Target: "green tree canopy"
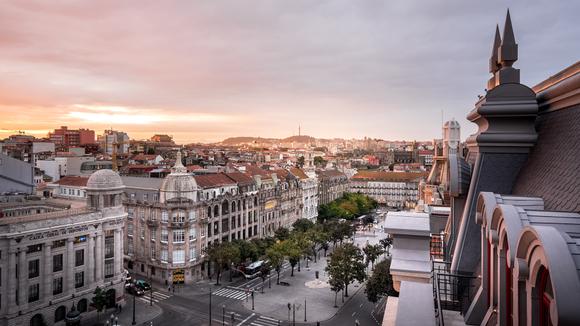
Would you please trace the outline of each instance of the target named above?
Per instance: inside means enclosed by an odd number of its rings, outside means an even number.
[[[375,267],[374,271],[367,281],[365,288],[365,292],[369,301],[373,302],[377,302],[379,298],[385,295],[398,296],[398,293],[394,290],[393,285],[392,277],[390,273],[390,258],[389,258],[378,263]]]
[[[348,296],[348,285],[355,281],[363,282],[366,276],[365,271],[364,257],[360,249],[351,243],[346,243],[336,248],[332,254],[326,269],[331,279],[335,279],[335,281],[340,281],[344,284],[345,296]]]

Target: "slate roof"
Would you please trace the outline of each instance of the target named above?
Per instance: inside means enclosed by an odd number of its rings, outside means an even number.
[[[534,196],[543,198],[547,210],[575,212],[580,212],[580,105],[542,114],[537,120],[538,142],[531,152],[527,162],[520,172],[514,186],[513,193],[517,195]]]

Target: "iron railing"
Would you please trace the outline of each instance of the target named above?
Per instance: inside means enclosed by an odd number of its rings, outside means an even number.
[[[443,261],[432,261],[432,276],[435,306],[435,312],[440,326],[444,326],[443,314],[443,310],[457,311],[464,315],[467,311],[476,293],[476,287],[477,277],[469,275],[463,275],[450,272],[450,263]]]
[[[439,260],[441,261],[445,259],[445,246],[443,238],[443,235],[439,234],[433,234],[431,235],[430,244],[430,250],[431,260]]]

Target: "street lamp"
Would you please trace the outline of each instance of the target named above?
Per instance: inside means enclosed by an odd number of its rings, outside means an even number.
[[[211,283],[209,286],[209,325],[211,326],[212,324],[212,292]]]
[[[225,325],[225,305],[222,304],[222,325]]]
[[[133,291],[133,304],[132,321],[132,325],[136,325],[136,317],[135,313],[136,305],[135,307],[136,302],[136,298],[135,291]]]

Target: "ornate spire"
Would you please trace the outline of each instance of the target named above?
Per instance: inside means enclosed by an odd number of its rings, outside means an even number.
[[[496,23],[496,28],[494,42],[492,48],[492,52],[489,64],[489,69],[490,73],[494,73],[498,71],[501,67],[499,64],[498,59],[498,51],[502,41],[500,36],[499,27]]]
[[[176,154],[176,159],[175,164],[171,170],[172,170],[171,173],[187,173],[187,169],[186,168],[182,163],[182,155],[180,150],[178,150]]]
[[[511,67],[514,62],[518,60],[518,46],[516,42],[512,25],[511,20],[509,9],[508,9],[505,23],[503,32],[501,45],[499,48],[499,61],[502,67]]]

